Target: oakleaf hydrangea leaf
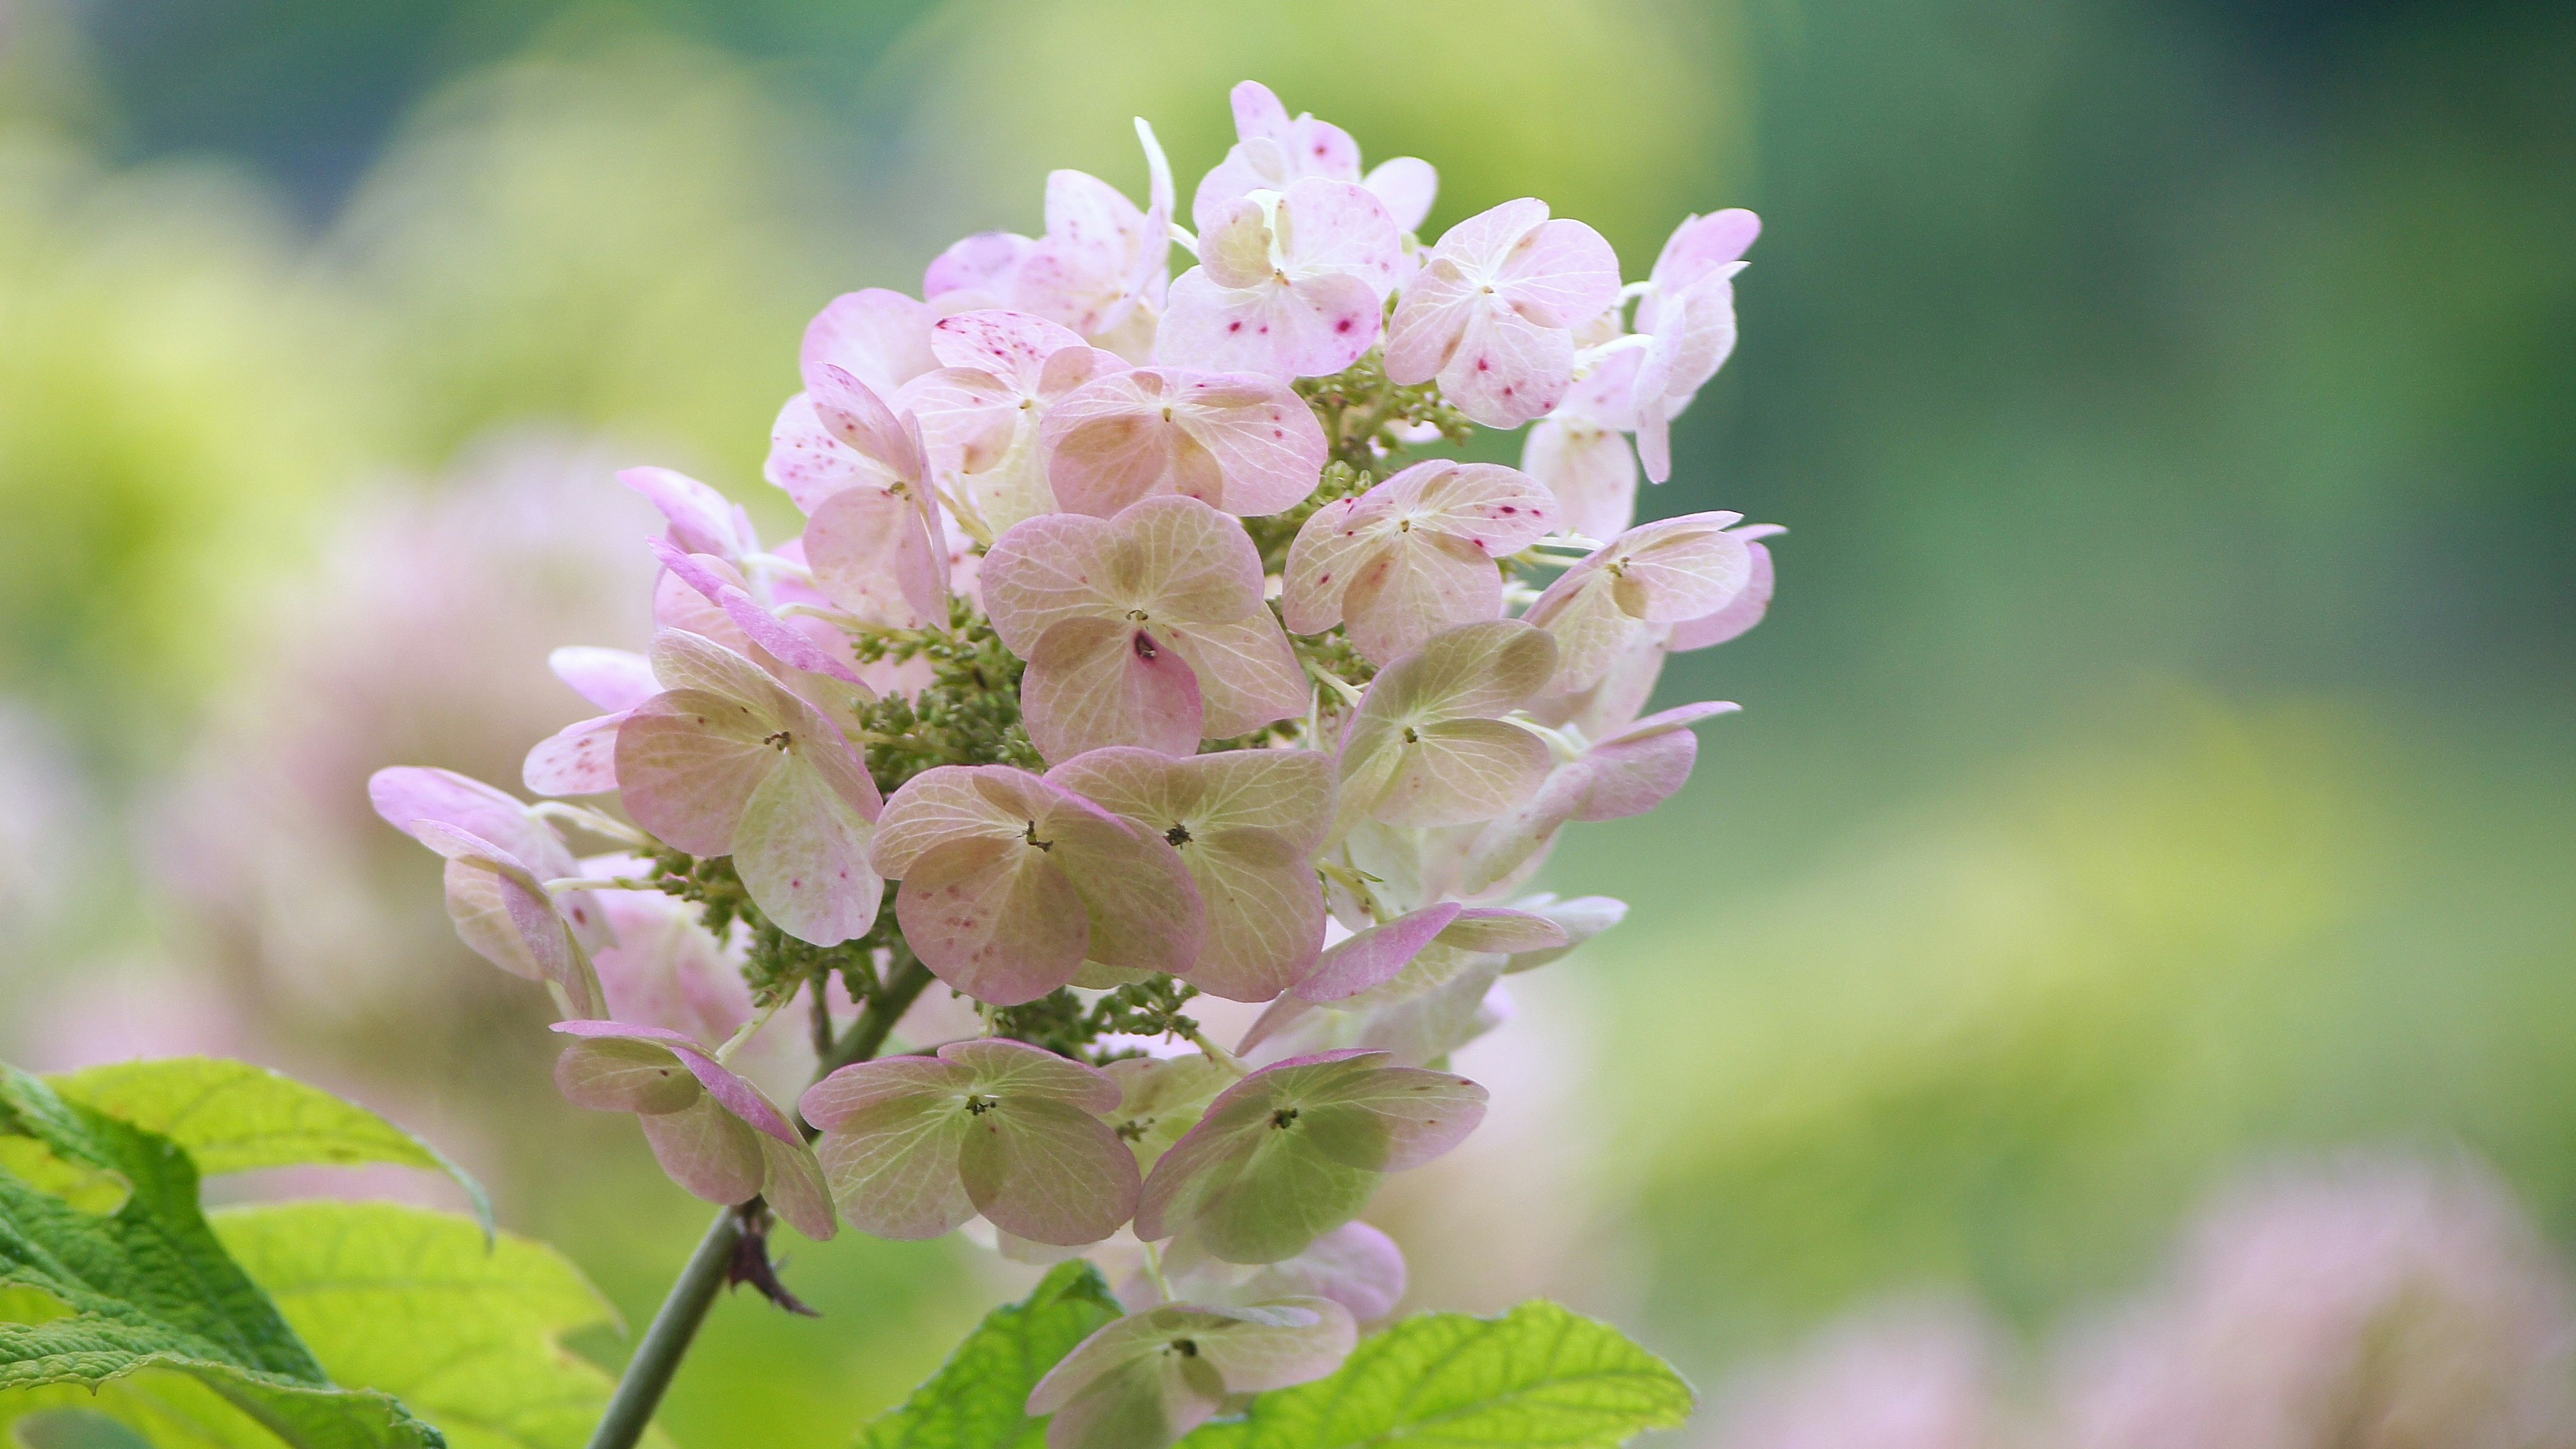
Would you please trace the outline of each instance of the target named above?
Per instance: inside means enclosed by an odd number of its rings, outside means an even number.
[[[1436,460],[1409,467],[1357,498],[1327,504],[1303,524],[1288,554],[1283,597],[1286,626],[1299,634],[1315,634],[1342,622],[1356,648],[1382,664],[1411,651],[1445,628],[1501,618],[1503,601],[1498,560],[1534,543],[1556,525],[1559,509],[1547,491],[1524,473],[1499,465]]]
[[[1377,675],[1344,734],[1340,754],[1336,835],[1369,817],[1406,827],[1475,823],[1498,815],[1541,783],[1550,764],[1549,750],[1536,736],[1500,718],[1537,694],[1557,668],[1557,648],[1545,633],[1519,621],[1500,620],[1448,629]]]
[[[877,868],[900,881],[897,918],[919,959],[953,988],[987,1002],[1008,1006],[1032,1000],[1072,981],[1086,960],[1121,969],[1183,973],[1192,967],[1206,931],[1204,912],[1191,877],[1170,844],[1042,777],[1008,766],[941,766],[921,773],[899,789],[881,818],[874,851]]]
[[[196,1166],[171,1140],[60,1096],[38,1078],[0,1067],[0,1132],[33,1137],[64,1163],[121,1177],[130,1191],[111,1214],[87,1213],[0,1170],[0,1289],[41,1294],[69,1312],[29,1322],[0,1322],[0,1391],[73,1384],[91,1390],[142,1370],[182,1375],[254,1418],[295,1449],[437,1449],[445,1440],[386,1393],[336,1388],[269,1299],[226,1253],[200,1212]]]
[[[1305,711],[1310,693],[1277,619],[1263,603],[1259,553],[1239,523],[1191,498],[1159,497],[1139,502],[1106,519],[1063,513],[1029,520],[1003,535],[982,563],[981,588],[995,628],[1005,645],[1029,663],[1021,692],[1030,736],[1043,756],[1058,761],[1104,745],[1138,745],[1175,755],[1193,755],[1202,736],[1229,737]]]
[[[1150,1242],[1187,1230],[1210,1255],[1232,1263],[1266,1263],[1289,1257],[1356,1215],[1384,1175],[1430,1162],[1464,1139],[1484,1115],[1485,1089],[1453,1074],[1386,1065],[1385,1053],[1344,1051],[1292,1059],[1257,1071],[1214,1099],[1200,1122],[1157,1163],[1136,1209],[1136,1233]]]
[[[553,1030],[578,1038],[558,1056],[554,1079],[565,1098],[586,1109],[635,1113],[657,1160],[676,1183],[701,1199],[729,1206],[763,1194],[780,1216],[811,1240],[827,1240],[837,1231],[833,1202],[813,1151],[783,1112],[756,1086],[724,1066],[699,1043],[668,1029],[607,1021],[558,1022]]]
[[[1231,751],[1181,758],[1123,746],[1091,751],[1057,766],[1047,777],[1171,845],[1194,881],[1205,911],[1206,935],[1186,979],[1205,992],[1238,1001],[1267,1001],[1304,976],[1317,958],[1325,921],[1324,899],[1312,864],[1331,820],[1332,766],[1324,755],[1305,751]]]
[[[310,1085],[250,1063],[201,1057],[182,1057],[100,1065],[46,1078],[48,1085],[65,1100],[82,1103],[139,1128],[165,1136],[191,1155],[202,1175],[311,1164],[343,1165],[390,1163],[446,1174],[463,1187],[486,1234],[492,1231],[491,1203],[480,1184],[437,1149],[377,1114]]]
[[[1127,1316],[1095,1332],[1043,1378],[1027,1399],[1029,1413],[1051,1415],[1046,1434],[1049,1449],[1163,1449],[1222,1410],[1227,1395],[1281,1388],[1321,1377],[1339,1367],[1357,1339],[1349,1312],[1327,1298],[1290,1298],[1239,1308],[1184,1303],[1163,1305]]]
[[[823,1131],[817,1148],[844,1213],[852,1223],[879,1236],[910,1239],[939,1236],[978,1212],[1004,1231],[1032,1241],[1069,1246],[1099,1242],[1124,1223],[1134,1208],[1140,1180],[1134,1156],[1102,1117],[1120,1105],[1120,1085],[1101,1071],[1025,1044],[999,1038],[950,1043],[932,1057],[889,1058],[844,1067],[807,1091],[799,1104],[804,1116]]]
[[[1122,1309],[1090,1262],[1074,1260],[1053,1268],[1024,1301],[995,1309],[964,1339],[941,1367],[899,1406],[880,1415],[861,1431],[857,1449],[1036,1449],[1043,1440],[1043,1422],[1026,1414],[1026,1401],[1041,1375],[1092,1333],[1121,1316]]]
[[[1455,1449],[1614,1449],[1645,1430],[1680,1428],[1695,1406],[1692,1389],[1670,1366],[1607,1324],[1581,1317],[1553,1303],[1533,1300],[1495,1319],[1443,1312],[1412,1317],[1362,1342],[1339,1371],[1324,1380],[1259,1398],[1243,1418],[1203,1427],[1190,1440],[1191,1449],[1389,1449],[1399,1444]]]
[[[264,1288],[336,1382],[394,1394],[445,1431],[454,1449],[581,1449],[615,1386],[609,1375],[564,1351],[557,1340],[567,1332],[615,1320],[612,1308],[569,1261],[543,1244],[508,1234],[491,1243],[466,1219],[390,1203],[307,1202],[223,1210],[212,1218],[213,1229],[235,1260]]]

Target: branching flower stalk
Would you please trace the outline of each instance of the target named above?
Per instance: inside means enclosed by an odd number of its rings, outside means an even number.
[[[1352,138],[1247,82],[1233,93],[1239,141],[1191,198],[1193,267],[1169,274],[1178,194],[1149,127],[1146,205],[1078,172],[1051,178],[1046,236],[970,236],[931,262],[919,298],[876,288],[835,298],[811,324],[762,471],[807,517],[798,539],[766,545],[723,493],[663,468],[621,474],[665,515],[650,651],[558,650],[556,671],[601,712],[535,746],[523,772],[537,805],[441,770],[389,768],[372,782],[378,811],[445,857],[449,909],[468,944],[558,1001],[558,1087],[579,1106],[631,1113],[674,1182],[723,1209],[642,1342],[592,1445],[636,1443],[721,1285],[744,1282],[798,1312],[765,1247],[770,1224],[918,1240],[968,1228],[1007,1255],[1086,1253],[1122,1279],[1129,1313],[1077,1347],[1030,1395],[1053,1449],[1162,1449],[1236,1396],[1327,1375],[1402,1291],[1402,1255],[1357,1217],[1384,1176],[1432,1161],[1476,1127],[1487,1093],[1445,1063],[1509,1010],[1501,977],[1549,963],[1623,914],[1619,902],[1522,893],[1566,824],[1642,813],[1681,788],[1715,703],[1644,712],[1666,655],[1725,642],[1759,622],[1773,588],[1766,529],[1712,512],[1635,525],[1636,474],[1668,475],[1667,427],[1733,348],[1733,279],[1758,225],[1741,210],[1687,218],[1637,283],[1593,229],[1523,198],[1419,240],[1437,176],[1411,157],[1363,170]],[[1520,468],[1450,458],[1479,429],[1527,426]],[[1248,1029],[1215,1031],[1213,1001],[1261,1005]],[[811,1083],[787,1109],[761,1084],[794,1070]]]

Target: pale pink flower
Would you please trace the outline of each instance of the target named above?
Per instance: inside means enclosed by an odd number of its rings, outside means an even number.
[[[1524,471],[1547,487],[1559,505],[1564,529],[1595,540],[1613,537],[1633,523],[1638,473],[1636,456],[1626,435],[1636,427],[1635,379],[1646,358],[1632,348],[1602,356],[1589,375],[1574,382],[1556,408],[1531,428],[1525,437],[1521,465]]]
[[[1339,1367],[1356,1344],[1357,1329],[1347,1309],[1326,1298],[1284,1298],[1259,1305],[1235,1308],[1187,1303],[1162,1305],[1115,1321],[1086,1338],[1035,1386],[1025,1406],[1030,1416],[1051,1416],[1046,1432],[1047,1449],[1164,1449],[1223,1410],[1230,1396],[1283,1388],[1323,1377]]]
[[[1200,237],[1199,264],[1176,279],[1155,348],[1158,360],[1192,367],[1259,373],[1281,379],[1335,374],[1347,368],[1378,342],[1386,297],[1397,282],[1403,251],[1399,230],[1378,198],[1355,184],[1309,177],[1294,182],[1283,194],[1238,199],[1218,205]]]
[[[1214,1098],[1200,1122],[1159,1160],[1146,1181],[1134,1218],[1136,1235],[1150,1243],[1186,1231],[1206,1253],[1227,1263],[1275,1263],[1305,1250],[1318,1236],[1354,1218],[1385,1175],[1433,1161],[1465,1138],[1484,1114],[1485,1089],[1455,1075],[1387,1064],[1384,1052],[1346,1051],[1293,1059],[1258,1070]]]
[[[815,588],[834,604],[865,621],[898,628],[945,624],[950,554],[920,427],[910,415],[897,413],[853,375],[828,363],[808,373],[808,389],[789,409],[803,407],[835,454],[824,455],[835,467],[796,470],[783,482],[810,520],[802,543]]]
[[[1056,511],[1040,430],[1048,411],[1061,397],[1106,372],[1123,370],[1127,364],[1113,354],[1090,347],[1072,330],[1026,313],[974,309],[943,318],[932,331],[931,347],[942,366],[913,379],[896,399],[896,406],[919,421],[933,472],[963,478],[967,494],[990,528],[1002,531],[1027,518]]]
[[[1386,369],[1389,379],[1405,386],[1438,378],[1444,396],[1474,420],[1489,426],[1513,427],[1545,415],[1560,404],[1572,382],[1575,359],[1574,328],[1613,305],[1620,289],[1616,255],[1594,229],[1571,219],[1549,219],[1546,203],[1525,197],[1471,217],[1446,232],[1406,288],[1388,327]]]
[[[607,1006],[587,951],[608,941],[606,920],[591,891],[571,889],[557,896],[548,883],[578,875],[578,866],[555,829],[507,794],[448,770],[391,766],[369,780],[369,795],[381,817],[445,858],[444,886],[448,912],[464,942],[506,972],[549,985],[561,1009],[575,1016],[604,1016]]]
[[[1670,476],[1669,419],[1679,414],[1730,356],[1738,337],[1731,278],[1746,265],[1741,257],[1759,235],[1760,221],[1751,211],[1733,209],[1686,219],[1667,240],[1638,304],[1636,330],[1653,338],[1635,378],[1633,396],[1637,447],[1649,479],[1660,483]]]
[[[1206,931],[1205,914],[1191,876],[1169,843],[1040,776],[1006,766],[942,766],[916,776],[895,793],[877,822],[874,863],[887,878],[901,880],[896,915],[914,952],[944,982],[984,1002],[1008,1006],[1036,999],[1072,981],[1087,959],[1115,968],[1184,974],[1192,967]]]
[[[983,233],[963,239],[934,261],[925,276],[925,296],[938,312],[1007,307],[1067,326],[1092,344],[1135,362],[1147,357],[1166,296],[1174,191],[1168,163],[1150,128],[1140,119],[1136,125],[1149,168],[1149,206],[1141,210],[1110,184],[1080,171],[1057,170],[1046,181],[1045,236],[1033,240],[1006,233]]]
[[[653,641],[652,669],[667,691],[634,709],[619,729],[616,755],[622,802],[636,821],[674,847],[701,856],[729,855],[754,902],[786,933],[818,945],[833,945],[865,933],[873,925],[883,884],[868,860],[869,839],[881,802],[862,758],[836,725],[751,660],[698,636],[666,629]]]
[[[1558,671],[1549,692],[1574,694],[1598,683],[1627,649],[1660,636],[1658,628],[1703,618],[1730,605],[1751,586],[1752,560],[1747,538],[1761,536],[1752,530],[1734,530],[1742,515],[1718,510],[1656,521],[1627,531],[1558,577],[1523,617],[1549,633],[1558,645]]]
[[[1060,508],[1105,517],[1145,498],[1177,494],[1243,517],[1274,513],[1296,505],[1315,489],[1330,445],[1311,410],[1286,383],[1260,374],[1207,372],[1173,367],[1148,367],[1101,376],[1055,401],[1042,431],[1049,478]]]
[[[1101,1116],[1117,1106],[1121,1090],[1104,1072],[1023,1043],[999,1038],[946,1044],[934,1057],[893,1057],[844,1067],[806,1091],[800,1105],[805,1118],[823,1131],[816,1148],[845,1216],[864,1231],[897,1240],[939,1237],[979,1213],[1003,1231],[1036,1242],[1075,1247],[1108,1238],[1133,1212],[1141,1181],[1133,1155]]]
[[[1352,1221],[1320,1236],[1303,1251],[1277,1263],[1240,1266],[1209,1256],[1188,1236],[1176,1239],[1163,1256],[1163,1270],[1180,1302],[1242,1307],[1293,1295],[1331,1299],[1361,1322],[1387,1317],[1403,1297],[1408,1273],[1401,1249],[1385,1233],[1362,1221]],[[1120,1284],[1119,1296],[1132,1310],[1153,1307],[1165,1301],[1142,1274]]]
[[[1518,621],[1500,620],[1451,628],[1377,674],[1343,735],[1338,762],[1340,789],[1336,835],[1371,817],[1398,826],[1453,826],[1492,819],[1537,788],[1551,766],[1548,747],[1534,734],[1501,718],[1532,699],[1557,669],[1557,649],[1545,632]]]
[[[1332,767],[1329,758],[1313,751],[1241,750],[1178,758],[1139,748],[1108,748],[1081,754],[1052,769],[1046,777],[1172,845],[1192,877],[1205,910],[1206,934],[1187,980],[1202,991],[1237,1001],[1268,1001],[1311,971],[1320,949],[1326,913],[1313,861],[1331,821]]]
[[[1386,1052],[1393,1063],[1418,1066],[1436,1061],[1498,1023],[1485,1017],[1489,996],[1516,956],[1566,949],[1572,940],[1564,927],[1546,917],[1507,908],[1477,908],[1444,901],[1362,930],[1327,951],[1315,972],[1275,1003],[1243,1036],[1238,1049],[1248,1052],[1294,1042],[1301,1049],[1362,1048]]]
[[[697,1042],[674,1030],[602,1020],[557,1022],[553,1030],[578,1038],[556,1059],[555,1080],[565,1098],[586,1109],[635,1113],[656,1158],[672,1179],[696,1197],[721,1204],[739,1204],[759,1195],[803,1236],[819,1242],[838,1232],[832,1199],[814,1153],[789,1119],[758,1087],[730,1070]]]
[[[644,655],[631,651],[584,646],[569,646],[552,651],[547,662],[556,676],[588,702],[606,712],[575,722],[531,748],[522,767],[523,784],[533,793],[550,797],[609,793],[616,788],[614,761],[616,731],[628,712],[660,691]]]
[[[1574,758],[1558,763],[1540,789],[1485,828],[1470,855],[1462,883],[1471,891],[1481,891],[1510,876],[1551,841],[1562,825],[1575,821],[1594,822],[1643,815],[1677,792],[1687,782],[1696,758],[1697,739],[1690,726],[1705,719],[1737,711],[1741,707],[1729,702],[1702,702],[1660,712],[1582,748]]]
[[[1214,228],[1223,205],[1260,191],[1284,193],[1303,178],[1361,184],[1377,197],[1400,232],[1416,231],[1427,216],[1437,192],[1437,174],[1428,163],[1413,157],[1393,158],[1363,175],[1360,148],[1344,130],[1303,113],[1292,120],[1275,94],[1259,82],[1247,80],[1234,87],[1230,98],[1239,139],[1222,161],[1203,178],[1193,197],[1193,221],[1203,233]]]
[[[1523,473],[1501,465],[1432,460],[1405,469],[1356,498],[1339,500],[1316,511],[1299,530],[1287,558],[1282,600],[1288,629],[1310,635],[1343,623],[1355,648],[1383,664],[1416,648],[1442,629],[1500,618],[1504,603],[1498,560],[1529,546],[1557,526],[1558,508],[1545,489]]]
[[[985,604],[1003,644],[1029,663],[1021,686],[1027,729],[1042,755],[1058,761],[1105,745],[1140,745],[1174,755],[1194,755],[1201,737],[1229,737],[1305,710],[1309,689],[1276,618],[1263,603],[1263,576],[1257,551],[1240,524],[1195,499],[1155,496],[1105,519],[1061,513],[1022,522],[999,539],[983,564]]]
[[[838,366],[881,397],[890,397],[911,380],[935,366],[930,330],[937,314],[928,305],[898,292],[874,287],[838,296],[809,323],[798,354],[801,369],[808,377],[821,365]]]

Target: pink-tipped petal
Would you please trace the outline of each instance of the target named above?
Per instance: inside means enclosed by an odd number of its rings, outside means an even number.
[[[569,646],[553,650],[548,657],[549,667],[556,676],[587,701],[601,710],[614,713],[632,708],[661,689],[645,656],[628,650],[582,646]]]
[[[535,795],[558,797],[611,793],[618,788],[615,770],[615,753],[617,734],[626,716],[621,712],[575,722],[532,748],[523,764],[523,784]]]
[[[1308,1002],[1327,1002],[1343,999],[1391,981],[1415,956],[1458,917],[1462,908],[1455,903],[1440,903],[1357,933],[1324,952],[1316,971],[1294,987],[1297,997]]]
[[[800,348],[799,362],[808,377],[824,365],[837,366],[880,395],[889,396],[914,377],[933,367],[930,307],[892,290],[871,288],[838,296],[809,323]]]
[[[619,472],[618,481],[652,501],[668,522],[670,541],[686,552],[709,554],[731,562],[757,550],[759,544],[741,510],[710,486],[665,467],[637,467]]]

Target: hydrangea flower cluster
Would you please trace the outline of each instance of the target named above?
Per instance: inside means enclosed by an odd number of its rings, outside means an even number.
[[[1636,469],[1667,476],[1666,428],[1732,348],[1732,278],[1758,224],[1741,210],[1685,220],[1645,280],[1624,285],[1605,239],[1533,198],[1506,202],[1421,241],[1437,177],[1412,157],[1365,169],[1353,139],[1246,81],[1232,95],[1239,141],[1199,185],[1182,228],[1168,164],[1140,120],[1151,185],[1144,205],[1077,171],[1048,179],[1044,236],[972,235],[930,263],[920,298],[873,289],[832,300],[803,337],[801,390],[777,414],[764,473],[806,516],[801,537],[770,545],[717,489],[661,468],[621,475],[664,514],[649,653],[564,648],[556,672],[600,712],[534,747],[523,777],[537,804],[438,770],[387,769],[374,782],[379,813],[445,857],[448,907],[470,946],[554,993],[564,1095],[583,1107],[634,1113],[670,1176],[697,1195],[825,1237],[841,1222],[893,1239],[977,1229],[1022,1257],[1090,1249],[1126,1258],[1131,1316],[1102,1330],[1036,1388],[1054,1449],[1158,1449],[1241,1394],[1327,1374],[1402,1291],[1402,1256],[1357,1219],[1382,1177],[1438,1158],[1477,1126],[1487,1094],[1444,1063],[1508,1012],[1501,977],[1542,965],[1620,919],[1619,902],[1519,894],[1566,823],[1641,814],[1685,783],[1711,703],[1643,713],[1666,655],[1730,640],[1761,619],[1773,586],[1764,528],[1711,512],[1633,526]],[[777,1012],[806,1000],[820,1077],[790,1114],[726,1061]],[[975,1003],[980,1034],[942,1042],[907,1014],[932,979]],[[1267,1006],[1230,1050],[1185,1011],[1198,995]],[[1446,456],[1477,429],[1532,425],[1519,468]],[[615,847],[577,860],[567,829]]]

